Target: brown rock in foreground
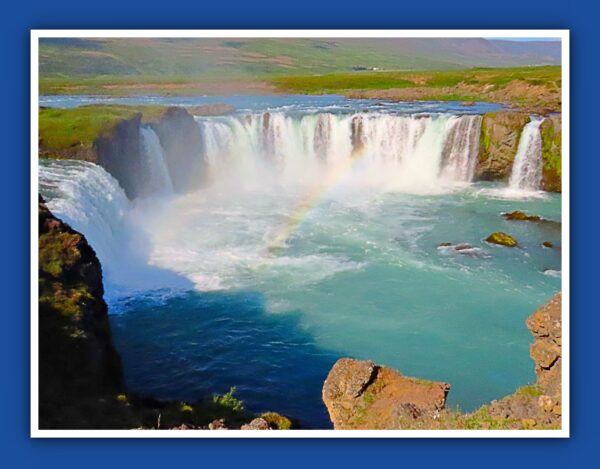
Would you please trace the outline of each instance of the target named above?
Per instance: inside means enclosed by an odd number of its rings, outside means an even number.
[[[546,393],[553,395],[560,392],[561,376],[561,347],[562,343],[561,326],[561,293],[558,293],[552,300],[543,306],[527,319],[527,326],[536,339],[530,349],[530,353],[535,363],[535,369],[538,382],[538,385],[544,389]]]
[[[459,429],[463,430],[558,429],[562,428],[561,343],[561,294],[559,293],[527,319],[527,326],[536,338],[529,351],[534,362],[537,379],[536,383],[519,388],[512,394],[483,406],[471,413],[463,414],[457,411],[444,409],[446,396],[450,386],[445,383],[426,381],[405,377],[395,370],[376,366],[371,362],[342,358],[336,362],[329,374],[323,388],[323,399],[328,410],[335,429]]]
[[[447,393],[450,387],[447,383],[421,380],[404,376],[392,369],[376,365],[369,361],[361,361],[343,357],[335,363],[326,380],[323,389],[323,399],[327,407],[335,429],[388,429],[399,428],[399,422],[406,418],[418,418],[425,414],[432,415],[444,408]]]

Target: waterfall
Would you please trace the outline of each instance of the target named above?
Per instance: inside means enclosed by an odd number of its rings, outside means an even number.
[[[147,177],[145,184],[145,191],[149,194],[169,194],[173,193],[173,187],[166,162],[163,150],[158,137],[152,128],[143,125],[140,130],[143,147],[144,162],[146,167]]]
[[[482,119],[479,115],[472,116],[454,117],[449,120],[449,128],[443,152],[443,164],[441,172],[441,177],[450,180],[470,182],[473,177],[479,149],[479,143]]]
[[[161,199],[141,199],[131,203],[116,180],[100,166],[89,162],[70,160],[40,160],[39,171],[39,190],[53,214],[67,223],[74,229],[83,234],[95,251],[102,266],[106,298],[108,302],[134,290],[189,288],[189,282],[176,274],[153,266],[150,257],[151,248],[148,237],[148,230],[156,230],[155,219],[160,216],[163,206]]]
[[[509,187],[513,189],[533,191],[539,190],[542,178],[542,143],[540,129],[543,119],[532,117],[530,122],[525,125],[522,132],[509,181]]]
[[[238,170],[244,182],[263,177],[265,172],[275,173],[282,182],[289,183],[311,182],[319,175],[356,159],[355,170],[361,173],[358,181],[410,190],[438,187],[441,179],[447,182],[468,182],[472,179],[478,148],[481,116],[455,116],[442,114],[429,116],[370,113],[344,114],[323,113],[302,115],[276,112],[220,117],[198,117],[197,121],[203,136],[205,158],[214,174],[220,172],[230,178]]]
[[[122,254],[118,240],[118,236],[122,231],[123,218],[129,207],[129,201],[116,180],[100,166],[87,162],[70,160],[58,161],[40,160],[39,177],[40,191],[54,215],[66,222],[76,230],[83,233],[96,252],[103,267],[108,269],[115,264]]]

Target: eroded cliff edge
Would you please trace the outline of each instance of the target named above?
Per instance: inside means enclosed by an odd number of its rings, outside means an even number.
[[[502,111],[494,113],[487,113],[483,115],[480,136],[479,152],[475,172],[475,180],[498,181],[507,181],[510,176],[523,128],[531,119],[530,114],[516,111]],[[559,113],[546,115],[540,128],[542,143],[542,189],[551,192],[561,192],[561,127],[561,117]]]
[[[107,305],[103,297],[102,269],[94,251],[83,235],[53,215],[40,195],[38,204],[39,226],[39,429],[251,429],[262,430],[291,428],[293,424],[289,419],[274,412],[255,415],[245,410],[242,402],[235,398],[232,392],[206,400],[191,402],[167,402],[128,393],[123,379],[120,357],[112,342]]]
[[[323,399],[335,429],[561,429],[562,400],[561,385],[562,340],[561,335],[561,294],[559,293],[527,319],[526,323],[535,338],[529,352],[534,362],[537,379],[535,384],[520,388],[513,394],[484,406],[474,412],[465,414],[445,408],[446,397],[451,387],[447,383],[424,380],[404,376],[398,371],[366,361],[343,358],[335,363],[323,385]]]

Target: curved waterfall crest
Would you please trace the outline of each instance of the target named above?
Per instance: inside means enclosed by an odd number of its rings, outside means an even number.
[[[263,170],[266,164],[278,169],[286,182],[309,181],[320,172],[360,157],[362,171],[377,182],[382,182],[383,176],[408,184],[436,185],[439,179],[449,182],[468,182],[472,180],[477,157],[482,118],[478,115],[457,116],[446,114],[424,115],[399,115],[369,112],[352,114],[319,113],[315,114],[287,114],[280,111],[222,117],[196,118],[204,140],[204,157],[213,171],[233,167],[249,171],[253,169]]]
[[[115,260],[119,258],[119,245],[116,238],[122,230],[123,219],[130,207],[130,202],[117,180],[100,166],[89,162],[70,160],[61,161],[41,160],[39,172],[40,191],[45,198],[49,209],[58,217],[70,225],[76,230],[83,233],[96,252],[103,266],[113,265]]]

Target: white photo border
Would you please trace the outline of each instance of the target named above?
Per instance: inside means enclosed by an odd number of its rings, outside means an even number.
[[[31,30],[30,42],[31,130],[30,220],[31,224],[30,304],[30,437],[35,438],[400,438],[568,438],[570,434],[570,383],[569,379],[570,363],[570,289],[570,160],[569,156],[570,116],[570,63],[569,30],[560,29],[540,30],[368,30],[311,30]],[[53,430],[39,428],[39,364],[38,217],[39,164],[38,149],[39,105],[39,38],[46,38],[493,38],[498,39],[525,38],[554,38],[561,41],[562,107],[562,199],[561,207],[562,229],[562,404],[562,428],[555,430],[310,430],[264,431],[256,430],[236,431],[188,430],[184,431],[162,430]]]

